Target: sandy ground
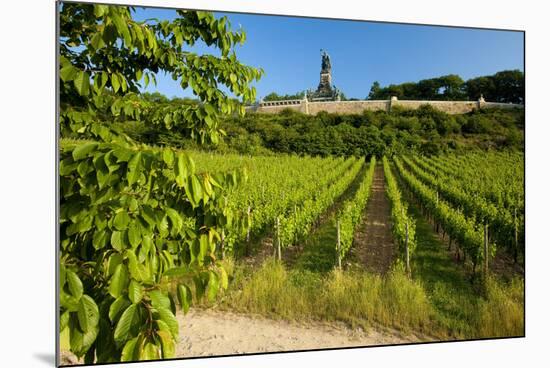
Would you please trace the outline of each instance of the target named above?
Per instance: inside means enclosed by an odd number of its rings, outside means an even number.
[[[377,331],[373,329],[367,333],[360,330],[351,330],[342,324],[332,323],[313,323],[301,324],[282,321],[276,321],[260,317],[251,317],[228,312],[192,310],[188,315],[177,314],[180,328],[180,340],[178,344],[176,353],[178,357],[186,357],[220,355],[312,349],[404,343],[409,342],[420,341],[416,336],[401,336],[397,333]]]
[[[180,339],[177,346],[176,357],[188,357],[243,354],[247,353],[270,352],[375,345],[394,344],[422,341],[418,337],[411,335],[405,336],[393,331],[381,331],[372,329],[367,333],[362,330],[353,330],[340,323],[325,323],[317,322],[299,323],[273,320],[261,317],[252,317],[225,311],[201,310],[194,309],[185,316],[178,311],[177,317],[180,329]],[[73,354],[63,351],[61,360],[62,365],[83,364],[82,360],[77,360]]]

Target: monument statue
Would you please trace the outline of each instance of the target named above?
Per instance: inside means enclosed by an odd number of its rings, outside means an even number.
[[[320,81],[318,86],[315,92],[311,92],[307,94],[308,100],[316,101],[332,101],[336,100],[340,97],[340,93],[336,87],[332,84],[331,67],[331,62],[329,54],[325,50],[321,49],[321,64]]]
[[[331,71],[331,66],[330,57],[326,51],[322,49],[321,50],[322,62],[321,69],[321,73],[330,73]]]

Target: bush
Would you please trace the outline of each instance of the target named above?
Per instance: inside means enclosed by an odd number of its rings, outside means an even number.
[[[462,127],[462,133],[479,134],[485,134],[491,132],[491,121],[487,117],[480,114],[476,114],[469,117],[466,122]]]

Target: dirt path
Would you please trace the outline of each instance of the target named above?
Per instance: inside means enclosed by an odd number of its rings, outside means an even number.
[[[372,187],[370,197],[368,200],[366,212],[363,217],[363,221],[359,226],[354,236],[354,246],[352,249],[352,257],[358,260],[368,271],[382,274],[388,271],[395,257],[395,249],[391,232],[390,204],[385,194],[385,179],[382,165],[379,163],[375,169]]]
[[[353,330],[347,327],[342,323],[329,323],[313,322],[303,323],[280,321],[223,311],[192,309],[187,315],[183,315],[179,310],[176,316],[179,324],[180,337],[176,349],[176,356],[181,358],[202,356],[225,355],[265,352],[276,352],[300,350],[375,345],[397,344],[412,342],[427,341],[412,334],[405,336],[394,330],[383,331],[371,328],[368,334],[361,329]],[[83,359],[78,360],[71,352],[62,351],[61,364],[66,365],[83,364]]]
[[[177,357],[187,357],[285,351],[356,346],[392,344],[420,341],[416,336],[402,336],[395,332],[383,332],[372,329],[368,334],[361,330],[351,330],[342,324],[332,323],[314,323],[302,324],[252,317],[233,313],[208,310],[192,310],[187,315],[177,314],[180,328],[180,339],[176,351]]]

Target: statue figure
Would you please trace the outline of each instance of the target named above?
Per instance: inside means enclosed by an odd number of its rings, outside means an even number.
[[[327,52],[322,49],[321,48],[322,62],[322,68],[321,72],[324,73],[330,73],[331,71],[331,66],[330,57]]]
[[[322,49],[320,50],[322,59],[319,85],[315,91],[308,91],[306,96],[309,101],[335,101],[338,97],[340,93],[332,83],[331,66],[331,62],[330,57],[325,50]]]

